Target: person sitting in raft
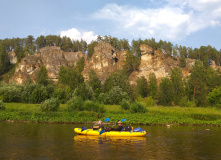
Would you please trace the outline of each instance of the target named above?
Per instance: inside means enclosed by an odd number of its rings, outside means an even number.
[[[101,130],[104,130],[105,129],[102,121],[100,121],[98,122],[99,126],[93,126],[93,130],[97,130],[101,128]]]
[[[118,123],[118,127],[117,128],[113,128],[113,131],[121,131],[123,128],[122,122],[120,120]]]

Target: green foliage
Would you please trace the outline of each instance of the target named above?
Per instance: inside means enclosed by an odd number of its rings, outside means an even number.
[[[207,79],[206,76],[206,72],[204,67],[202,63],[198,61],[196,61],[194,67],[193,65],[192,73],[191,73],[189,82],[191,85],[192,93],[193,98],[197,105],[198,106],[203,106],[207,105],[206,97],[208,93],[208,87],[206,83]]]
[[[39,84],[46,85],[44,86],[48,85],[48,79],[47,81],[48,75],[47,70],[45,66],[41,66],[39,71],[37,75],[37,83]]]
[[[5,105],[1,99],[0,101],[0,111],[3,110],[5,110]]]
[[[104,105],[100,104],[100,103],[88,100],[87,99],[84,103],[84,110],[92,111],[100,113],[105,113],[106,111],[104,107]]]
[[[2,84],[2,86],[0,88],[0,96],[2,96],[3,101],[6,102],[21,102],[21,95],[23,90],[23,86],[15,84]]]
[[[24,85],[24,87],[23,91],[21,95],[21,98],[22,102],[27,103],[31,102],[30,97],[32,94],[32,93],[35,89],[35,88],[39,86],[38,84],[30,83],[26,83],[28,84]]]
[[[100,90],[101,86],[101,82],[98,78],[95,71],[91,69],[89,73],[89,79],[88,83],[92,88],[94,92],[97,88],[98,89]]]
[[[150,96],[146,98],[146,106],[149,107],[153,106],[154,105],[154,101],[152,97]]]
[[[83,111],[84,109],[84,104],[83,106],[84,102],[83,99],[80,97],[75,97],[71,98],[67,103],[68,109],[70,111]]]
[[[42,103],[40,107],[42,111],[53,111],[53,112],[58,110],[59,108],[59,100],[55,98],[51,98],[51,99],[46,100]]]
[[[157,90],[158,86],[157,85],[157,81],[155,73],[150,73],[149,75],[149,79],[148,92],[149,90],[148,96],[152,96],[154,100],[155,99],[157,98]]]
[[[143,113],[147,112],[147,110],[144,104],[140,102],[136,102],[132,103],[130,107],[130,111],[133,113]]]
[[[84,101],[87,100],[92,100],[94,97],[94,93],[91,87],[85,83],[84,82],[76,88],[74,92],[74,96],[81,97]]]
[[[58,82],[58,83],[62,84],[66,86],[68,86],[73,90],[75,90],[80,84],[84,82],[84,77],[78,72],[72,68],[67,68],[63,66],[61,66],[59,71]]]
[[[120,102],[120,105],[123,111],[124,110],[129,110],[130,108],[130,104],[128,100],[124,99]]]
[[[84,69],[84,64],[85,60],[84,57],[80,57],[82,58],[77,62],[75,69],[78,73],[81,73]]]
[[[116,86],[109,91],[109,92],[104,95],[104,103],[107,104],[120,104],[120,102],[124,99],[128,100],[129,98],[127,93],[122,90],[119,86]]]
[[[207,97],[207,101],[208,101],[210,105],[220,108],[221,108],[221,87],[213,89],[213,91],[209,93]]]
[[[127,72],[128,76],[129,75],[134,71],[137,70],[141,62],[140,58],[136,56],[134,56],[134,55],[131,51],[127,50],[126,58],[124,68]]]
[[[38,87],[37,85],[30,96],[30,102],[33,103],[40,103],[49,98],[50,98],[49,93],[48,95],[47,87],[40,85],[38,85]]]
[[[118,86],[125,92],[129,95],[132,95],[132,92],[130,84],[129,79],[125,72],[123,70],[118,72],[113,73],[108,77],[103,86],[103,92],[106,93],[108,92],[115,87]]]
[[[53,97],[57,98],[61,103],[65,103],[66,96],[65,95],[65,89],[63,88],[56,88],[53,94]]]
[[[178,105],[180,100],[184,95],[184,85],[182,79],[182,72],[180,68],[176,68],[172,70],[171,79],[172,83],[173,93],[171,96],[173,95],[173,100],[176,106],[177,105]]]
[[[173,100],[172,95],[172,83],[168,78],[164,78],[161,80],[160,87],[159,97],[158,101],[159,99],[159,104],[163,105],[164,106],[171,106],[172,100]]]
[[[143,97],[143,98],[147,96],[148,92],[148,84],[146,79],[143,75],[142,77],[137,79],[137,86],[136,86],[138,94],[142,97]]]

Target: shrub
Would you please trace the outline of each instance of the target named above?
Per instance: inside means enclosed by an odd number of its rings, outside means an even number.
[[[207,99],[207,100],[210,104],[210,105],[221,108],[221,87],[214,89],[213,90],[213,91],[208,94]]]
[[[30,102],[33,103],[40,103],[49,98],[47,90],[47,88],[41,85],[40,85],[36,86],[36,87],[32,93],[30,97]]]
[[[25,103],[29,103],[30,102],[30,98],[32,93],[38,85],[39,84],[29,83],[25,85],[23,91],[21,95],[21,101]]]
[[[0,102],[0,110],[5,110],[5,105],[1,99]]]
[[[0,88],[0,95],[2,98],[4,102],[21,102],[21,95],[23,90],[23,86],[15,84],[9,84],[11,85],[5,84],[3,84]]]
[[[120,103],[120,105],[123,111],[124,110],[129,110],[130,108],[130,103],[125,99],[123,99]]]
[[[147,112],[147,110],[144,104],[139,102],[136,102],[132,103],[130,107],[130,111],[133,113],[143,113]]]
[[[59,108],[59,100],[55,98],[51,98],[51,99],[46,100],[40,105],[42,106],[40,106],[42,111],[57,111]]]
[[[122,90],[119,86],[117,86],[113,88],[106,94],[105,93],[104,99],[104,103],[107,104],[120,104],[120,102],[124,99],[129,99],[128,94]]]
[[[73,111],[75,110],[82,111],[84,110],[84,104],[83,106],[84,103],[82,98],[80,97],[74,97],[72,98],[67,102],[68,110]]]
[[[102,113],[106,112],[105,107],[104,109],[104,105],[100,104],[100,103],[88,100],[84,102],[84,110],[92,111],[100,113]]]
[[[78,96],[82,97],[83,100],[92,100],[94,97],[94,93],[91,87],[85,83],[83,83],[78,87],[76,88],[74,92],[74,96]]]
[[[154,101],[152,97],[152,96],[148,97],[146,99],[146,106],[149,107],[154,105]]]

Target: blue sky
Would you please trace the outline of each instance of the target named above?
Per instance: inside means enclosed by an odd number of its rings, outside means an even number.
[[[82,38],[88,42],[96,38],[97,35],[111,35],[112,37],[125,38],[129,40],[141,38],[142,39],[148,39],[154,37],[158,42],[160,39],[172,42],[174,44],[183,45],[191,47],[197,47],[210,45],[219,50],[221,49],[220,36],[221,38],[221,0],[136,0],[53,0],[0,0],[0,39],[17,37],[22,38],[32,35],[36,38],[41,35],[48,35],[50,34],[70,37],[74,40]]]

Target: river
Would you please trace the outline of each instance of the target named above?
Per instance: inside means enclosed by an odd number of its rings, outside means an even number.
[[[115,138],[101,137],[81,136],[74,133],[74,127],[90,127],[90,124],[83,125],[77,124],[60,124],[26,123],[12,123],[0,122],[0,159],[3,160],[7,159],[14,160],[72,160],[70,159],[82,160],[86,159],[93,160],[107,160],[111,159],[115,160],[122,159],[133,159],[144,160],[148,159],[159,160],[176,160],[180,159],[189,160],[194,160],[198,159],[207,160],[221,160],[221,127],[199,126],[139,126],[148,132],[145,137],[131,138]]]

